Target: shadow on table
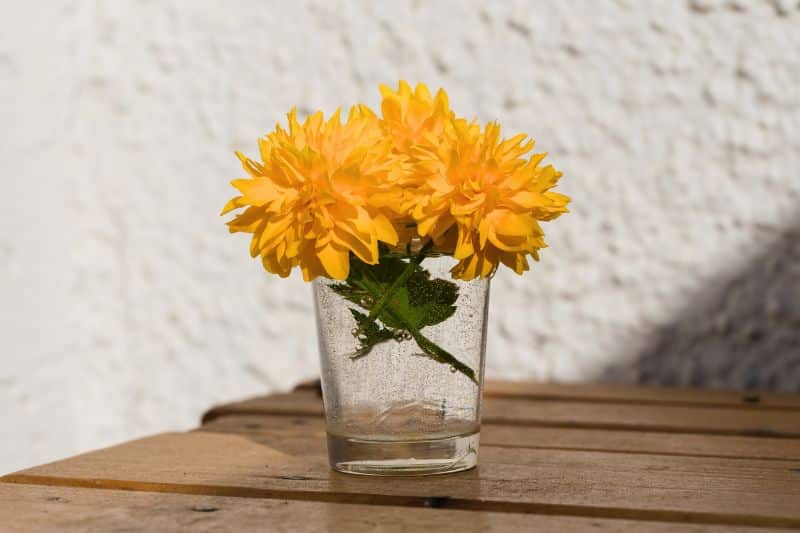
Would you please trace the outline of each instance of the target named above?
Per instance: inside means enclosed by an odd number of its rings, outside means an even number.
[[[791,227],[772,236],[770,246],[743,268],[731,274],[723,275],[687,303],[677,320],[659,330],[652,344],[631,361],[606,368],[602,376],[605,380],[649,384],[734,388],[800,392],[800,216]]]

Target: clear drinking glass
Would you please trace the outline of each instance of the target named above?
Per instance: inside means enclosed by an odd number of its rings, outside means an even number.
[[[489,279],[478,279],[466,282],[453,279],[448,271],[456,263],[450,256],[429,256],[419,265],[430,274],[431,279],[442,279],[457,284],[458,290],[454,313],[442,322],[422,328],[413,336],[401,331],[395,338],[375,345],[367,355],[353,358],[360,345],[355,336],[357,324],[351,309],[368,313],[332,290],[333,280],[319,277],[313,284],[321,362],[321,378],[327,423],[328,447],[331,467],[341,472],[372,475],[423,475],[455,472],[475,467],[478,461],[479,437],[489,286]],[[454,366],[442,363],[425,354],[416,335],[420,333],[474,371],[474,381]]]

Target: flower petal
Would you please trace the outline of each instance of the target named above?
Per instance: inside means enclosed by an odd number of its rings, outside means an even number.
[[[378,240],[394,246],[398,243],[398,234],[393,225],[386,216],[379,214],[373,217],[373,221]]]
[[[338,248],[331,244],[329,244],[317,250],[317,256],[330,278],[338,280],[346,280],[349,274],[349,259],[347,251]]]

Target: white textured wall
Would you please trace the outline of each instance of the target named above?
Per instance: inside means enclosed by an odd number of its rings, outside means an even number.
[[[574,196],[573,213],[548,226],[551,248],[530,276],[498,275],[493,290],[488,367],[493,376],[560,380],[603,379],[796,390],[800,385],[800,11],[797,1],[712,1],[454,2],[55,1],[3,3],[0,12],[0,165],[3,203],[0,212],[0,473],[155,431],[193,427],[204,408],[218,402],[286,387],[318,370],[309,288],[300,281],[267,277],[247,253],[246,236],[229,237],[217,212],[232,193],[227,181],[241,174],[232,150],[255,151],[255,139],[296,103],[302,111],[361,101],[378,104],[377,84],[403,78],[448,88],[455,109],[485,120],[498,118],[510,132],[529,131],[564,172],[562,191]]]

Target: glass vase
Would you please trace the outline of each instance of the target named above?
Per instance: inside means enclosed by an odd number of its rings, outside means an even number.
[[[327,425],[329,459],[333,469],[346,473],[370,475],[423,475],[451,473],[476,467],[478,461],[480,421],[489,288],[489,279],[478,279],[466,282],[452,279],[449,271],[456,263],[451,257],[430,255],[415,258],[409,255],[378,265],[360,265],[345,283],[320,277],[313,283],[321,364],[321,379]]]

